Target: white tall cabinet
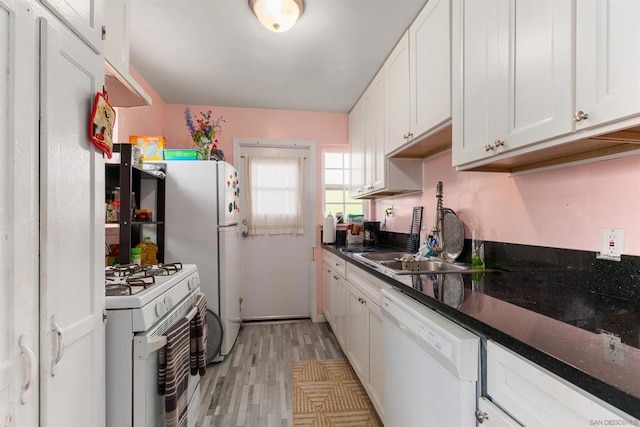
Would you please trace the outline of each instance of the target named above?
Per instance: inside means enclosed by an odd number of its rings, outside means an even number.
[[[38,315],[38,209],[37,188],[38,184],[37,87],[38,76],[34,64],[37,47],[36,21],[24,3],[16,0],[0,0],[0,105],[0,231],[2,242],[0,249],[0,425],[37,426],[39,402],[38,367],[39,338]]]
[[[3,235],[0,296],[0,421],[7,426],[104,426],[104,230],[104,176],[102,155],[90,144],[88,126],[94,95],[104,84],[104,66],[100,43],[90,43],[91,36],[74,27],[74,33],[66,26],[84,11],[92,10],[91,26],[100,22],[102,1],[86,0],[69,2],[54,15],[39,2],[28,0],[0,0],[0,89],[4,95],[0,97],[0,128],[3,169],[0,191],[0,227]]]

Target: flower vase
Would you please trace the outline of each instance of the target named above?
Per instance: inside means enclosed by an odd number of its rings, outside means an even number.
[[[203,140],[201,140],[198,145],[199,145],[198,156],[200,161],[201,160],[210,160],[210,155],[213,144],[207,139]]]

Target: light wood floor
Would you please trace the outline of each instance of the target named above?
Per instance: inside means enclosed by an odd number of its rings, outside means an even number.
[[[259,427],[292,427],[292,365],[294,361],[345,358],[335,336],[327,323],[313,323],[309,321],[264,322],[245,323],[231,352],[223,362],[215,363],[208,366],[206,375],[201,382],[201,408],[197,426],[202,427],[227,427],[236,426]]]

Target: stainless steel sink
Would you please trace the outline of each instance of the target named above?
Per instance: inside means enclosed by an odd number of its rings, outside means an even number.
[[[394,275],[429,274],[474,273],[482,270],[472,270],[470,265],[458,263],[449,262],[434,258],[414,261],[402,264],[401,258],[407,252],[372,252],[370,253],[353,253],[354,258],[362,262],[370,267],[381,271],[386,274],[390,273]]]
[[[383,261],[379,262],[383,267],[402,273],[397,273],[395,274],[429,273],[458,272],[469,270],[469,267],[459,264],[455,264],[441,261],[429,260],[425,260],[413,261],[404,265],[402,261],[393,260],[395,261]]]
[[[354,254],[354,256],[366,259],[372,261],[376,262],[385,261],[391,261],[401,259],[403,255],[413,255],[406,252],[367,252],[365,253],[358,253]]]

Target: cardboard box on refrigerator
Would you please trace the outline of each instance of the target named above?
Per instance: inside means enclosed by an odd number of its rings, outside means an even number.
[[[130,144],[135,145],[141,148],[144,160],[163,160],[163,150],[166,145],[166,139],[162,136],[135,136],[131,135],[129,139]]]

